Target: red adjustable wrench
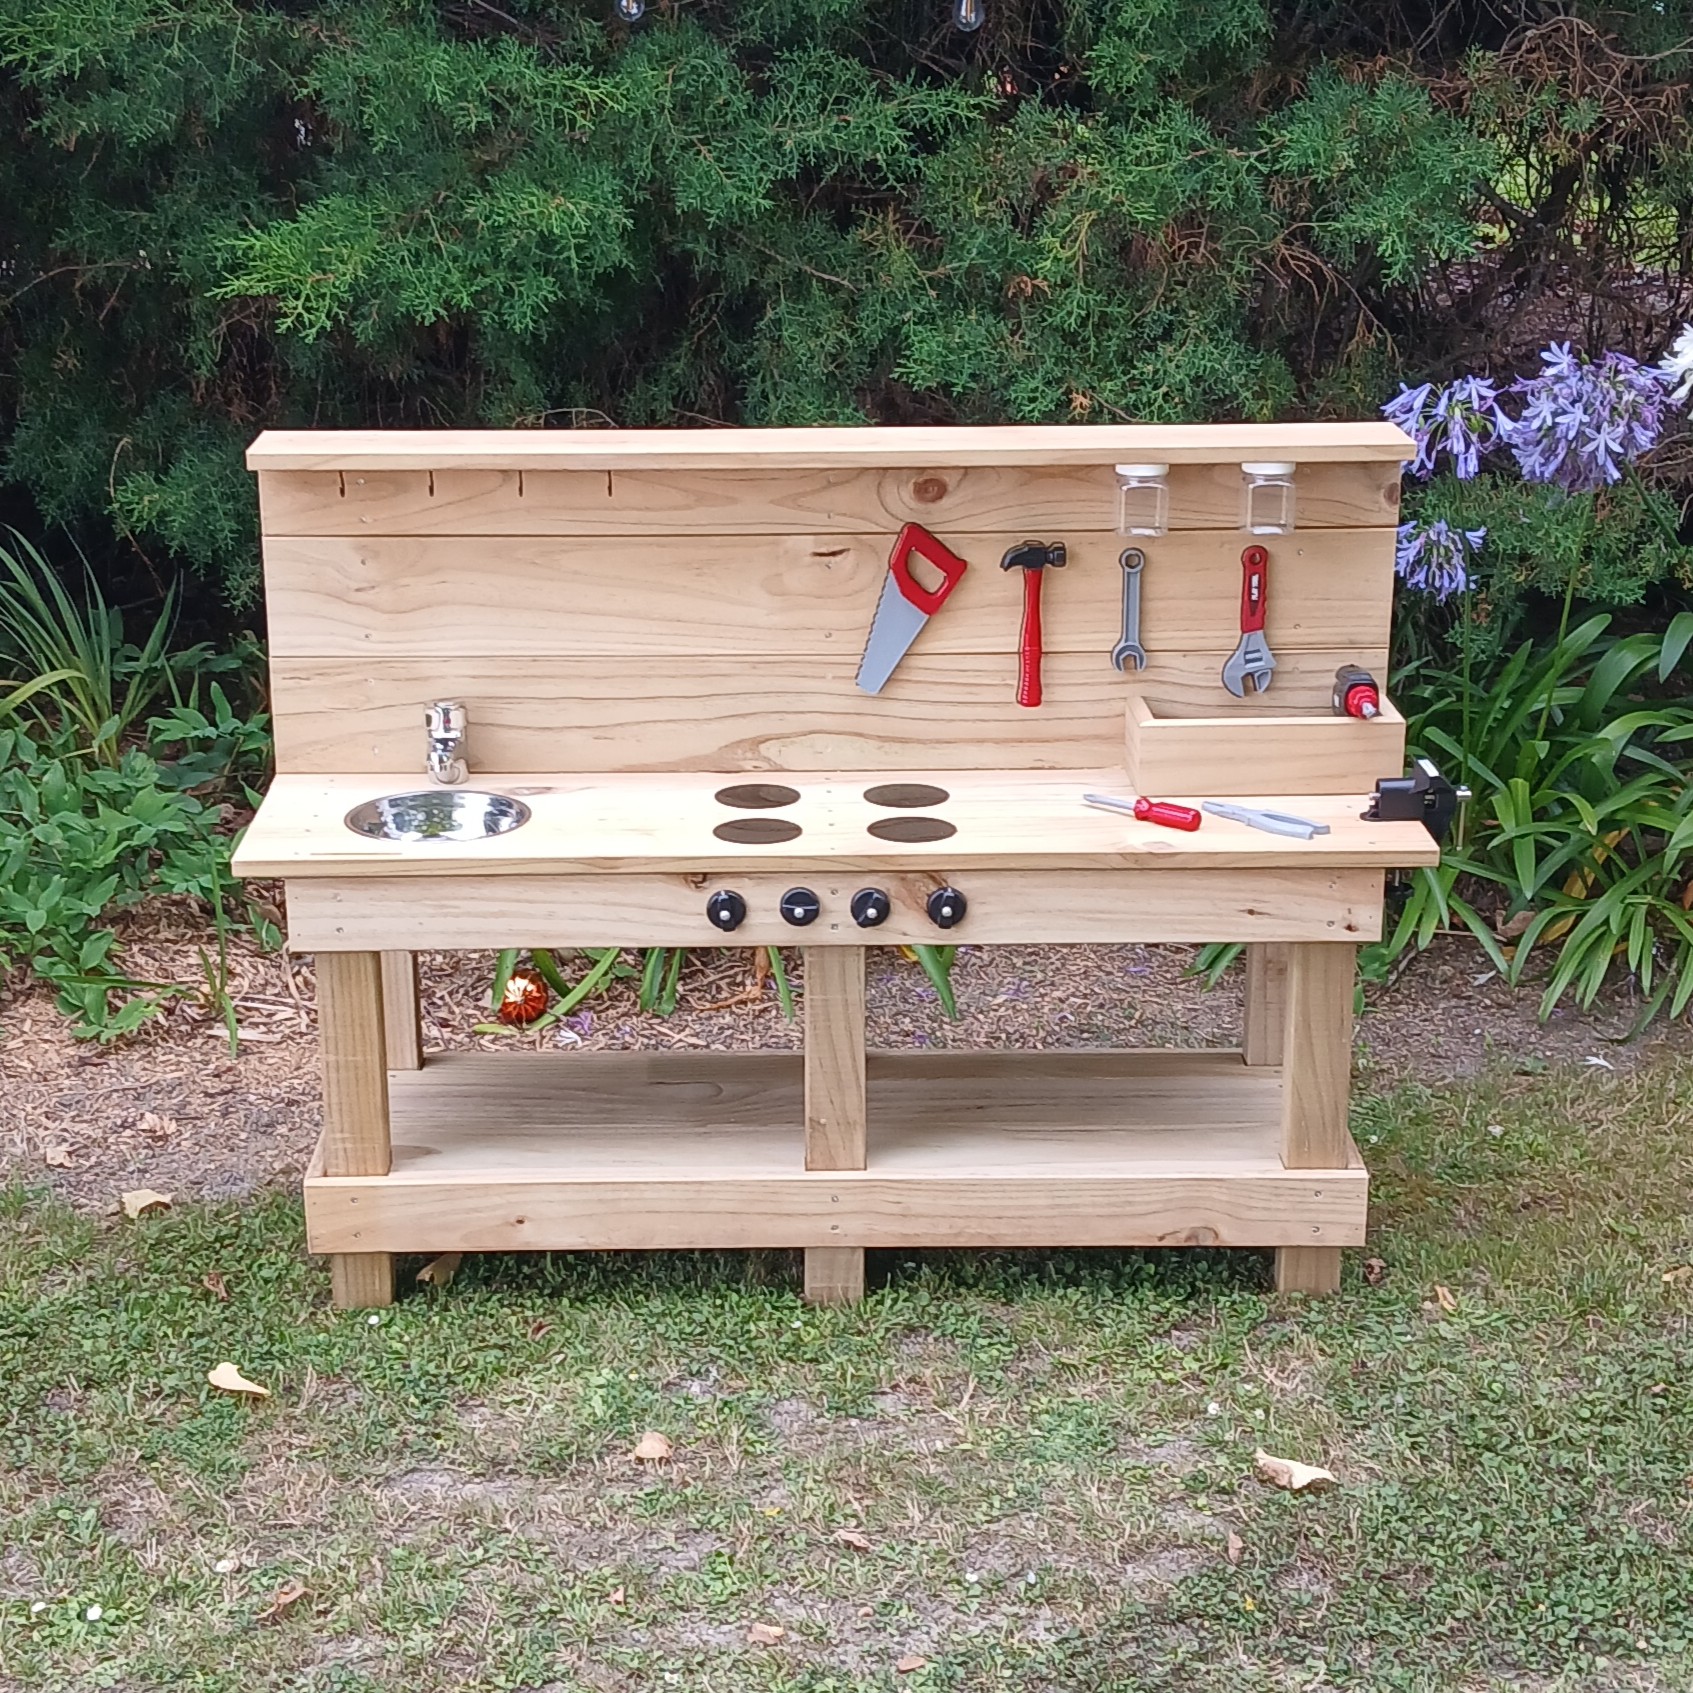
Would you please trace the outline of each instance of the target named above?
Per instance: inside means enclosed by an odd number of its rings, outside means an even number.
[[[1276,662],[1268,646],[1264,631],[1266,622],[1269,554],[1263,546],[1254,544],[1246,547],[1241,556],[1243,575],[1239,644],[1223,665],[1222,678],[1225,689],[1238,698],[1244,698],[1247,682],[1260,694],[1269,689]]]
[[[1042,701],[1041,665],[1042,661],[1041,594],[1043,573],[1049,568],[1061,568],[1067,564],[1067,551],[1064,542],[1025,541],[1007,551],[1001,562],[1002,570],[1022,569],[1023,573],[1023,615],[1020,635],[1017,703],[1025,707],[1038,707]]]

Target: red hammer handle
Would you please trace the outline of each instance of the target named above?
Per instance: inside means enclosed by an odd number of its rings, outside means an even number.
[[[1042,632],[1041,617],[1042,569],[1023,569],[1023,614],[1020,637],[1017,703],[1024,707],[1038,707],[1042,702]]]

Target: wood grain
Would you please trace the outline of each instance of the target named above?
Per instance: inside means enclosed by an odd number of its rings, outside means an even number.
[[[806,947],[803,990],[805,1101],[805,1167],[811,1170],[864,1169],[866,1160],[865,949],[861,946]]]
[[[338,1309],[382,1308],[392,1305],[394,1296],[394,1272],[393,1257],[389,1252],[338,1252],[331,1257],[331,1304]]]
[[[1042,1053],[873,1054],[869,1066],[871,1154],[866,1171],[803,1171],[803,1070],[798,1056],[769,1054],[451,1055],[395,1078],[396,1167],[388,1179],[308,1178],[308,1223],[313,1249],[413,1251],[671,1247],[1133,1244],[1346,1245],[1362,1242],[1368,1178],[1349,1147],[1340,1167],[1310,1175],[1284,1169],[1280,1156],[1280,1078],[1242,1065],[1238,1053]],[[498,1132],[487,1129],[485,1102],[496,1086],[503,1104]]]
[[[849,896],[872,875],[895,896],[895,914],[876,933],[881,944],[1059,944],[1314,940],[1339,935],[1358,942],[1380,938],[1381,872],[1370,868],[1166,870],[1143,874],[1057,870],[951,872],[971,902],[965,920],[943,936],[927,919],[922,902],[944,878],[937,874],[890,874],[885,866],[849,876],[811,878],[826,907],[822,919],[804,932],[807,949],[862,945],[863,937],[848,915]],[[705,920],[705,899],[718,880],[627,875],[338,880],[301,878],[288,881],[289,945],[300,952],[379,947],[496,949],[508,946],[580,947],[666,945],[717,946],[725,938]],[[777,901],[801,872],[719,878],[747,898],[751,914],[734,939],[740,945],[793,944],[797,933],[777,916]]]
[[[380,955],[374,950],[326,953],[316,960],[317,1013],[323,1076],[325,1172],[334,1175],[385,1175],[390,1165],[387,1073]]]
[[[405,1164],[417,1180],[497,1173],[549,1158],[588,1178],[673,1167],[694,1175],[720,1152],[746,1173],[803,1174],[804,1060],[796,1053],[677,1051],[498,1053],[464,1051],[430,1056],[422,1071],[395,1076],[392,1087],[396,1168]],[[932,1050],[872,1050],[867,1057],[873,1166],[912,1176],[965,1164],[978,1174],[1008,1174],[1038,1159],[1081,1175],[1123,1156],[1117,1137],[1130,1136],[1142,1168],[1185,1169],[1208,1148],[1231,1163],[1278,1167],[1282,1082],[1275,1071],[1248,1068],[1234,1049]],[[504,1102],[497,1136],[484,1135],[486,1098],[497,1088]],[[1004,1141],[971,1147],[967,1131],[977,1122],[1004,1134]],[[433,1143],[439,1131],[458,1137],[427,1155],[405,1147]]]
[[[1083,466],[884,469],[623,471],[482,469],[266,472],[259,477],[262,526],[267,536],[469,535],[679,536],[891,533],[910,521],[942,534],[1100,530],[1115,526],[1116,480],[1109,464]],[[1296,478],[1298,530],[1387,527],[1398,523],[1401,468],[1394,460],[1305,465]],[[1171,529],[1235,529],[1239,526],[1241,475],[1233,462],[1173,466],[1168,479]]]
[[[1248,1066],[1279,1066],[1283,1060],[1286,1019],[1287,948],[1277,943],[1253,943],[1246,947],[1243,1017],[1243,1055]]]
[[[1328,1168],[1344,1162],[1350,1143],[1347,1124],[1351,1069],[1357,948],[1345,943],[1304,943],[1287,946],[1286,1009],[1283,1067],[1284,1095],[1282,1158],[1289,1168]]]
[[[759,659],[800,656],[856,666],[885,581],[892,536],[795,533],[771,536],[563,538],[269,537],[265,546],[270,651],[282,658],[665,657],[733,655]],[[1386,647],[1392,594],[1394,531],[1383,528],[1303,532],[1273,544],[1267,637],[1273,650]],[[1239,636],[1242,536],[1214,529],[1173,535],[1146,545],[1141,641],[1148,651],[1231,651]],[[957,542],[971,569],[917,637],[924,655],[1014,653],[1021,614],[1022,574],[999,569],[1000,558],[1030,533],[1019,528]],[[1048,652],[1107,656],[1121,632],[1122,536],[1070,531],[1067,567],[1048,573],[1043,592],[1044,645]],[[649,664],[630,665],[623,686],[641,688]]]
[[[326,954],[316,960],[318,1034],[323,1080],[322,1167],[326,1175],[383,1176],[391,1169],[381,957],[377,952]],[[393,1265],[387,1253],[369,1242],[332,1261],[332,1303],[343,1308],[387,1305],[393,1298]]]
[[[863,1297],[865,1285],[865,1255],[862,1248],[810,1247],[805,1250],[803,1296],[807,1303],[817,1305],[840,1305],[857,1303]]]
[[[856,688],[857,651],[829,659],[700,657],[634,664],[627,659],[274,659],[271,672],[277,765],[280,772],[423,772],[423,706],[434,698],[460,698],[468,710],[471,772],[735,771],[955,768],[974,770],[1122,766],[1125,712],[1131,689],[1154,695],[1169,708],[1207,712],[1326,711],[1335,669],[1346,661],[1385,671],[1385,649],[1292,650],[1283,655],[1271,694],[1233,703],[1218,679],[1228,647],[1204,654],[1152,653],[1147,672],[1126,682],[1104,654],[1053,654],[1044,665],[1045,701],[1037,711],[1015,704],[1015,655],[998,655],[936,655],[914,650],[879,697]],[[1256,772],[1241,771],[1235,791],[1264,791]]]
[[[1338,1247],[1314,1246],[1282,1246],[1275,1253],[1275,1284],[1278,1291],[1322,1295],[1337,1293],[1340,1289],[1342,1253]]]
[[[418,989],[415,954],[409,951],[384,951],[381,958],[384,1032],[387,1065],[390,1070],[415,1070],[422,1065],[422,1050]]]
[[[1109,465],[1118,462],[1202,463],[1283,460],[1301,464],[1340,461],[1409,462],[1416,446],[1400,429],[1383,421],[1275,424],[1125,425],[1113,426],[853,427],[697,430],[436,430],[264,431],[247,450],[247,468],[257,471],[311,470],[328,471],[485,469],[505,471],[571,468],[585,470],[806,470],[836,468]]]
[[[339,1252],[367,1242],[395,1252],[780,1248],[830,1247],[847,1236],[872,1249],[1049,1246],[1285,1246],[1291,1235],[1356,1246],[1364,1242],[1368,1181],[1362,1169],[1316,1174],[1277,1169],[1232,1171],[1214,1160],[1182,1173],[1141,1175],[1130,1167],[1071,1178],[1033,1168],[995,1179],[941,1174],[919,1178],[884,1177],[872,1171],[749,1177],[725,1161],[714,1173],[689,1180],[664,1172],[627,1180],[582,1181],[551,1165],[534,1165],[488,1180],[418,1184],[407,1179],[320,1177],[305,1184],[310,1250]]]
[[[515,830],[484,840],[381,841],[350,831],[343,818],[364,801],[414,785],[405,777],[276,777],[264,808],[236,849],[237,874],[385,879],[668,871],[695,874],[888,869],[948,873],[963,868],[1137,869],[1394,867],[1437,863],[1437,849],[1422,824],[1367,820],[1363,795],[1244,795],[1269,809],[1297,807],[1328,830],[1308,840],[1277,835],[1208,813],[1197,831],[1180,832],[1084,803],[1085,793],[1124,794],[1122,770],[935,771],[930,767],[911,776],[946,795],[914,812],[875,804],[886,773],[840,771],[788,778],[789,802],[753,815],[717,798],[741,784],[735,773],[553,775],[490,785],[529,807],[530,819]],[[750,844],[721,835],[752,815],[794,831],[789,839]],[[906,841],[871,832],[917,816],[955,829],[949,837]],[[1200,794],[1180,792],[1165,797],[1198,800]]]
[[[1138,792],[1159,795],[1172,791],[1220,791],[1250,770],[1266,785],[1289,794],[1369,793],[1378,778],[1402,771],[1405,760],[1406,726],[1398,710],[1384,696],[1380,716],[1370,721],[1335,716],[1328,702],[1297,714],[1225,712],[1216,709],[1195,717],[1137,692],[1129,699],[1126,715],[1126,754],[1130,783]]]

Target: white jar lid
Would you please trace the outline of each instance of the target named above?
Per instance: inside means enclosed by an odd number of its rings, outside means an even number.
[[[1266,477],[1291,477],[1296,473],[1296,463],[1270,462],[1248,462],[1241,465],[1242,473],[1249,476]]]
[[[1169,468],[1168,464],[1146,464],[1119,464],[1114,467],[1116,475],[1124,478],[1147,479],[1159,479],[1167,476]]]

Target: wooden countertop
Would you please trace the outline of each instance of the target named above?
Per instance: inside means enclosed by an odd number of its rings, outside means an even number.
[[[234,869],[241,877],[392,877],[649,872],[1043,869],[1102,870],[1407,867],[1437,864],[1440,851],[1421,824],[1364,822],[1365,795],[1228,797],[1328,823],[1332,833],[1308,841],[1277,836],[1208,814],[1197,833],[1176,832],[1082,804],[1084,791],[1133,797],[1122,770],[997,771],[500,775],[474,772],[465,787],[517,796],[532,809],[531,820],[508,834],[481,842],[385,842],[356,836],[343,822],[349,809],[369,799],[428,788],[418,772],[375,776],[278,776],[235,854]],[[802,832],[787,843],[743,846],[714,836],[717,825],[767,817],[790,819]],[[732,809],[714,797],[723,787],[780,783],[798,792],[795,802],[768,810]],[[950,838],[920,842],[877,839],[868,832],[871,823],[920,817],[942,819],[957,828]],[[946,801],[912,809],[874,805],[864,790],[889,783],[946,789]],[[1190,804],[1215,796],[1160,794]]]

